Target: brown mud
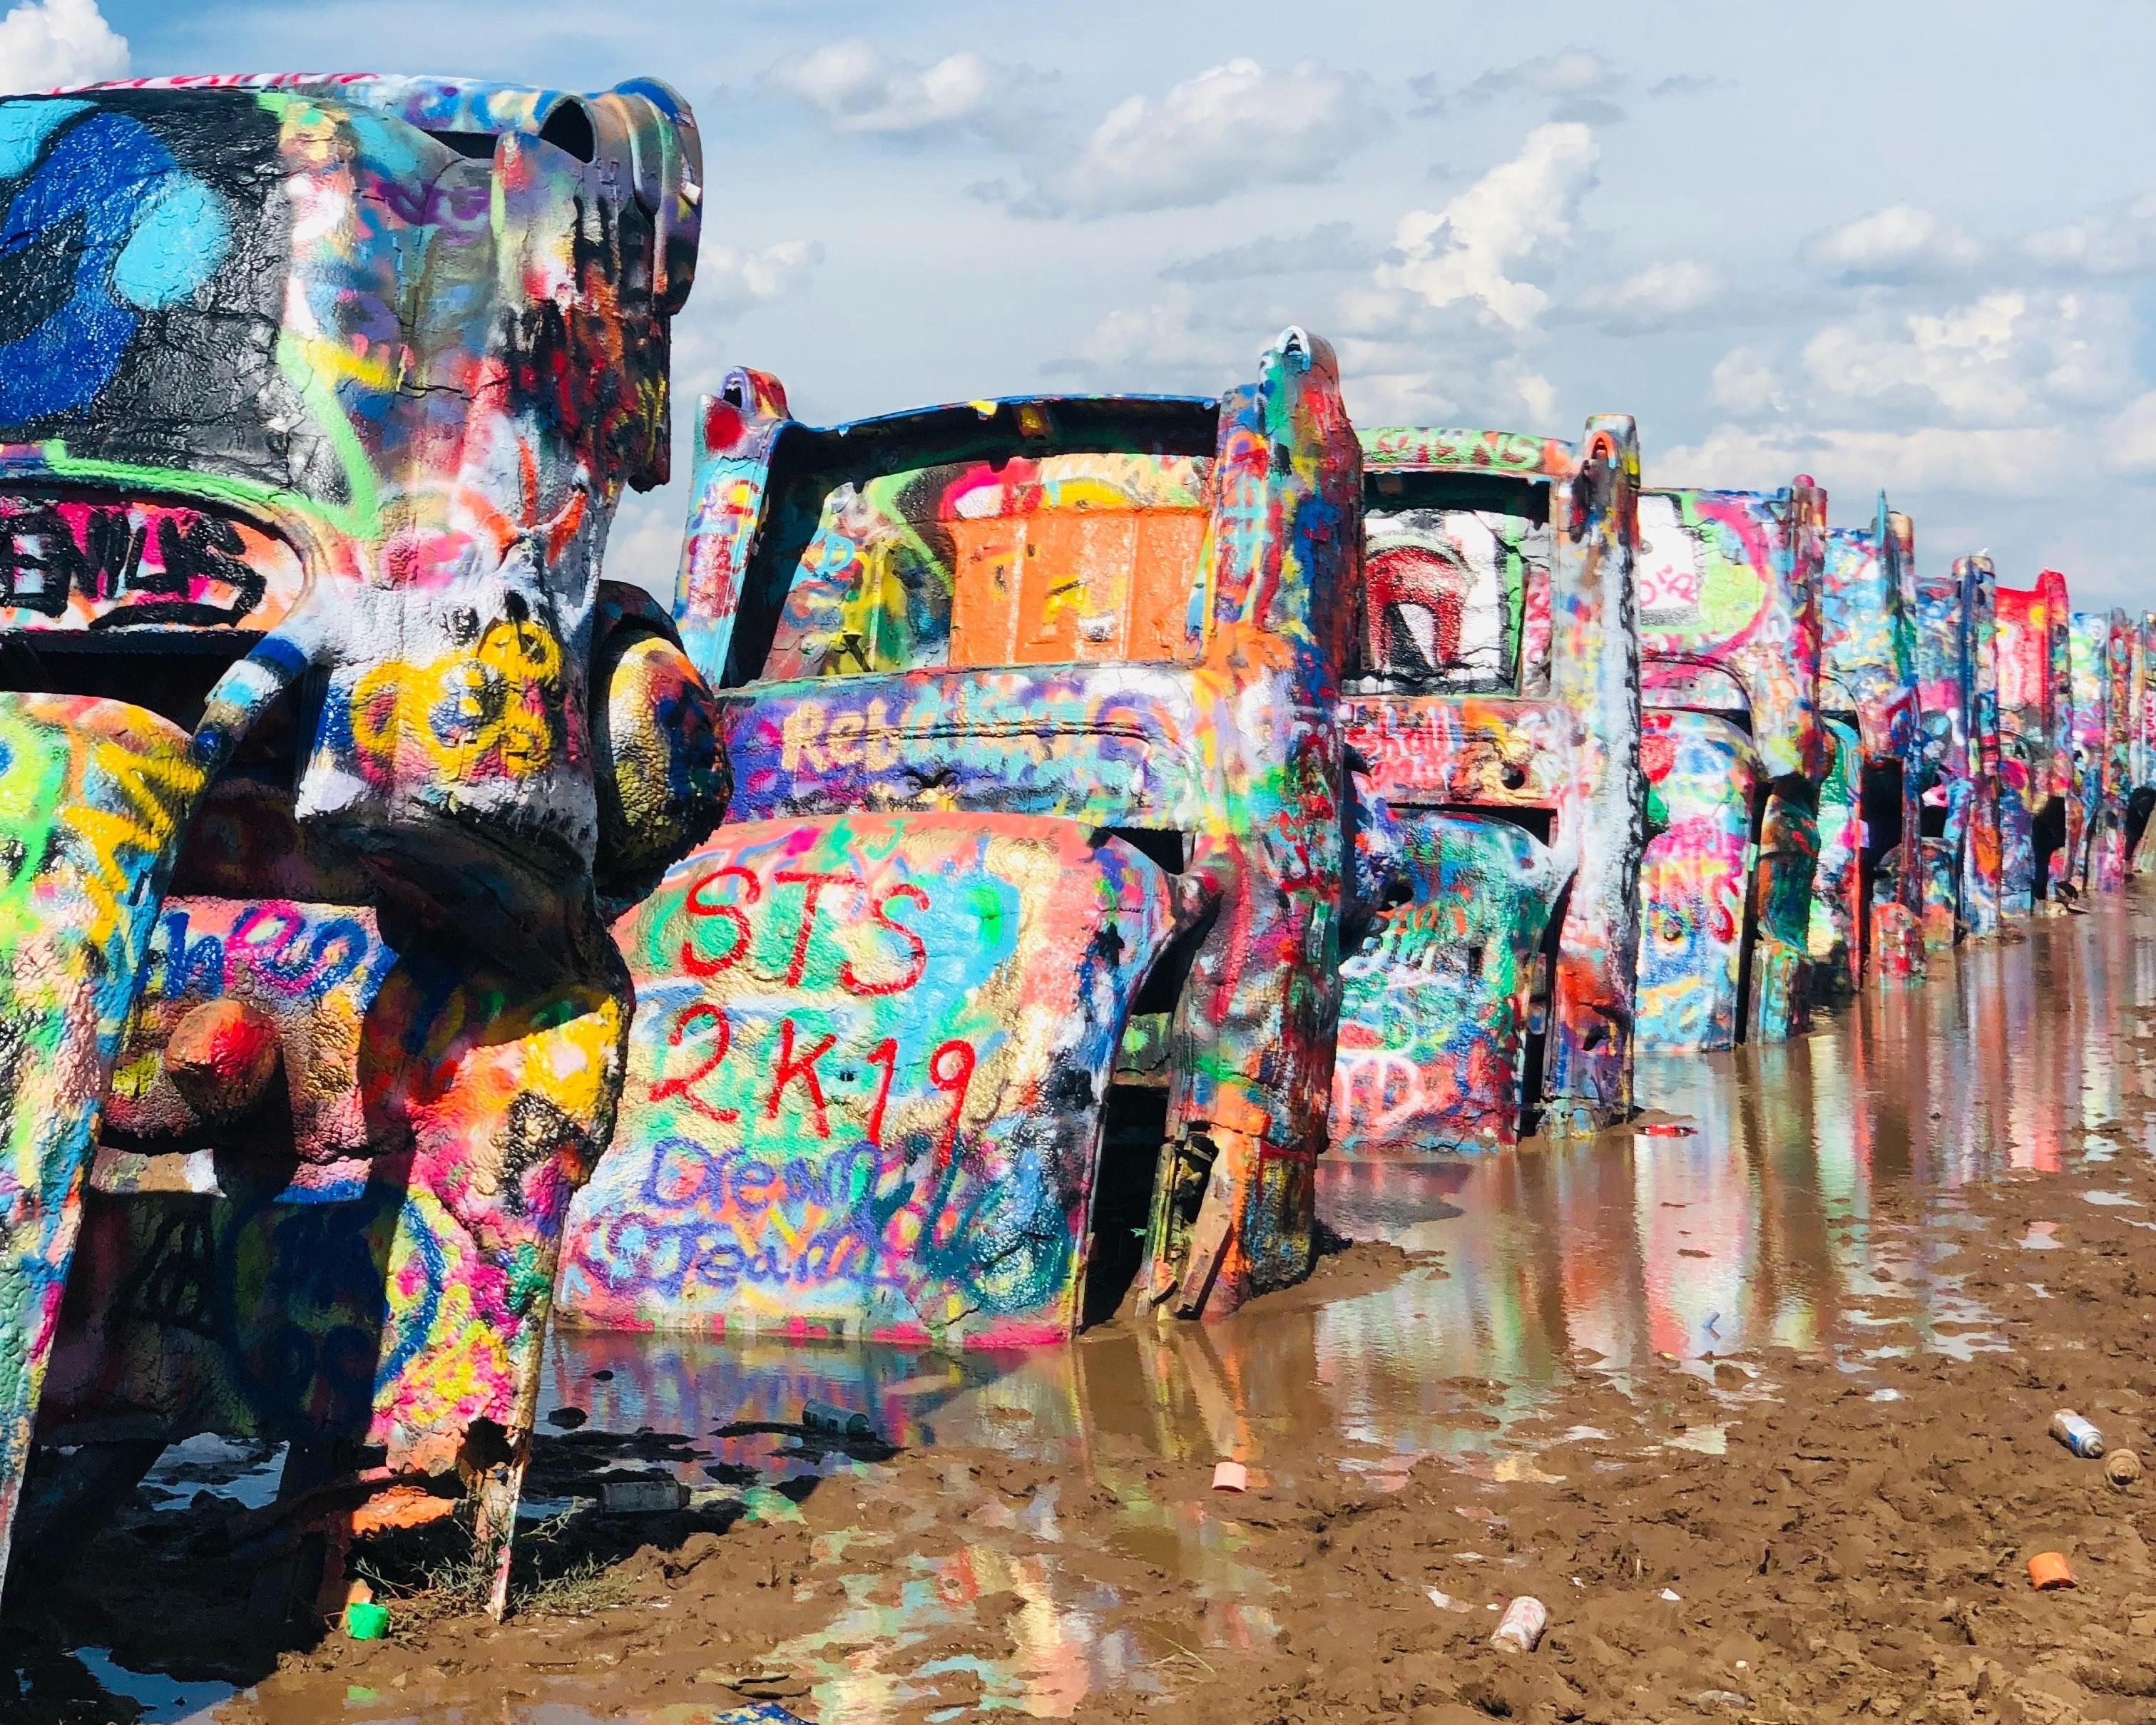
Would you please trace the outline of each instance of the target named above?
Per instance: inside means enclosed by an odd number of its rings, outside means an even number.
[[[234,1502],[186,1482],[145,1493],[59,1580],[11,1599],[7,1650],[31,1681],[8,1719],[198,1719],[224,1725],[454,1718],[560,1725],[618,1718],[690,1725],[763,1701],[820,1722],[936,1721],[988,1713],[1178,1721],[1738,1719],[2156,1720],[2156,906],[2136,901],[1963,957],[1924,988],[1871,999],[1788,1049],[1682,1064],[1651,1077],[1645,1129],[1441,1171],[1332,1170],[1325,1207],[1342,1230],[1392,1236],[1328,1255],[1308,1284],[1207,1326],[1106,1325],[1067,1348],[989,1361],[571,1335],[557,1340],[522,1558],[521,1615],[499,1629],[479,1615],[443,1529],[362,1548],[396,1625],[388,1641],[263,1647],[239,1609],[250,1581],[219,1557]],[[680,1478],[693,1495],[674,1516],[556,1515],[622,1475]],[[2123,1490],[2046,1433],[2056,1409],[2074,1408],[2151,1468]],[[1487,1642],[1503,1600],[1525,1592],[1546,1602],[1551,1626],[1532,1654],[1499,1654]],[[818,1398],[875,1409],[879,1437],[842,1440],[803,1427],[801,1403]],[[2076,1584],[2037,1592],[2028,1558],[2062,1553]],[[1246,1493],[1209,1489],[1220,1457],[1249,1465]],[[126,1680],[143,1709],[99,1691],[113,1671],[173,1673]]]

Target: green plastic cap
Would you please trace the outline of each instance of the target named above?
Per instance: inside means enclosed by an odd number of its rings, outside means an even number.
[[[382,1638],[388,1630],[390,1614],[387,1607],[378,1604],[354,1602],[347,1606],[345,1614],[345,1628],[348,1635],[355,1640],[371,1640]]]

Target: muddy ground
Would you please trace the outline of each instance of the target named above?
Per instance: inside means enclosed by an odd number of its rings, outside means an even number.
[[[602,1467],[665,1467],[709,1480],[689,1512],[651,1518],[573,1514],[525,1540],[520,1615],[498,1629],[477,1614],[452,1542],[402,1534],[362,1553],[396,1624],[389,1640],[263,1646],[234,1609],[249,1584],[218,1555],[226,1500],[134,1508],[56,1584],[12,1603],[7,1646],[25,1687],[0,1710],[11,1721],[132,1719],[62,1649],[107,1647],[121,1666],[243,1686],[189,1717],[238,1725],[407,1718],[699,1721],[765,1701],[821,1721],[960,1719],[993,1706],[1091,1719],[1279,1722],[1402,1717],[1420,1724],[1676,1719],[2156,1720],[2156,1022],[2137,1015],[2128,985],[2109,1029],[2111,1093],[2083,1107],[2056,1172],[1998,1171],[1951,1188],[1876,1178],[1859,1205],[1819,1212],[1822,1252],[1863,1268],[1811,1332],[1631,1350],[1620,1364],[1574,1341],[1527,1399],[1502,1375],[1427,1383],[1425,1414],[1455,1436],[1407,1450],[1384,1433],[1388,1378],[1357,1407],[1340,1353],[1239,1353],[1236,1327],[1276,1335],[1461,1273],[1456,1253],[1363,1245],[1328,1256],[1309,1286],[1260,1302],[1147,1375],[1144,1335],[1096,1331],[1074,1349],[1086,1416],[1055,1442],[1040,1440],[1041,1404],[1017,1399],[933,1443],[835,1442],[774,1420],[714,1461],[709,1431],[655,1428],[632,1438],[548,1426],[534,1492],[576,1501]],[[2056,1409],[2074,1408],[2152,1467],[2123,1489],[2046,1434]],[[1494,1651],[1495,1606],[1520,1593],[1546,1601],[1551,1625],[1532,1654]],[[1254,1457],[1246,1494],[1209,1490],[1214,1460],[1235,1448]],[[1931,1082],[2010,1086],[1967,1046]],[[2036,1591],[2027,1560],[2062,1553],[2076,1584]],[[1919,1119],[1952,1112],[1912,1070],[1906,1086]],[[1685,1154],[1681,1137],[1632,1137],[1632,1158]],[[1183,1361],[1194,1345],[1219,1368],[1194,1391]],[[1745,1225],[1787,1229],[1771,1204]],[[1232,1402],[1178,1414],[1168,1401]]]

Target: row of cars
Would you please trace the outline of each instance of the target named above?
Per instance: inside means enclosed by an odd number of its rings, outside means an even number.
[[[670,321],[689,295],[704,193],[694,119],[670,90],[643,81],[593,97],[453,81],[357,76],[182,80],[0,102],[0,1517],[35,1547],[199,1430],[289,1441],[285,1490],[248,1527],[265,1561],[334,1550],[362,1515],[424,1520],[469,1502],[501,1598],[547,1322],[995,1348],[1060,1337],[1128,1299],[1164,1317],[1224,1312],[1310,1266],[1317,1159],[1450,1156],[1625,1119],[1635,1055],[1784,1037],[1869,977],[1912,974],[1931,944],[2117,881],[2144,757],[2142,639],[2118,619],[2068,628],[2056,579],[2023,605],[1976,559],[1922,579],[1904,517],[1830,530],[1824,493],[1644,490],[1632,422],[1598,417],[1575,443],[1512,433],[1352,426],[1327,344],[1291,328],[1219,398],[1024,397],[818,428],[793,418],[777,379],[740,370],[697,408],[693,499],[672,608],[600,572],[615,502],[668,476]]]

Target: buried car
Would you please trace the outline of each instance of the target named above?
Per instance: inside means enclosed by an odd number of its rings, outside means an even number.
[[[2054,909],[2053,861],[2064,842],[2067,802],[2073,786],[2070,615],[2065,576],[2056,570],[2045,569],[2030,589],[1998,587],[1994,591],[1999,746],[1999,820],[2001,856],[2001,913],[2009,920],[2030,916],[2040,905]]]
[[[794,421],[774,379],[739,372],[702,408],[698,474],[675,611],[691,658],[719,692],[733,787],[726,824],[617,929],[638,982],[627,1096],[613,1147],[574,1211],[559,1304],[575,1324],[1002,1343],[1061,1336],[1128,1291],[1160,1314],[1217,1312],[1306,1273],[1332,1050],[1344,839],[1337,701],[1359,589],[1361,459],[1327,347],[1292,329],[1265,352],[1259,379],[1218,399],[1059,398],[977,403],[822,429]]]
[[[2130,668],[2130,625],[2123,611],[2071,613],[2070,641],[2075,783],[2066,821],[2065,880],[2078,894],[2118,891],[2123,884],[2126,855],[2128,737],[2131,715],[2117,710],[2130,699],[2130,679],[2120,668],[2122,656]]]
[[[280,1502],[254,1523],[264,1557],[336,1549],[370,1497],[423,1520],[471,1497],[500,1610],[563,1214],[610,1132],[631,992],[593,898],[608,839],[687,794],[722,802],[708,714],[676,787],[623,786],[589,716],[624,676],[654,714],[666,657],[650,627],[603,630],[598,564],[619,493],[666,476],[669,324],[690,287],[701,200],[694,121],[665,85],[640,81],[592,96],[453,80],[305,75],[173,80],[0,103],[9,304],[0,360],[0,706],[10,731],[11,1025],[34,1062],[10,1067],[0,1512],[13,1512],[34,1420],[38,1450],[21,1521],[28,1546],[76,1539],[75,1507],[121,1493],[168,1441],[205,1430],[290,1443]],[[267,1565],[280,1593],[308,1567]]]
[[[1579,444],[1496,432],[1394,429],[1364,434],[1364,620],[1341,717],[1362,805],[1387,810],[1402,886],[1374,910],[1359,949],[1345,957],[1331,1125],[1332,1153],[1356,1159],[1506,1147],[1540,1113],[1552,1130],[1594,1130],[1630,1112],[1635,896],[1640,846],[1638,670],[1630,566],[1636,540],[1637,444],[1629,418],[1592,419]]]
[[[1957,559],[1946,578],[1917,576],[1917,665],[1925,881],[1924,934],[1928,947],[1948,947],[1964,936],[1996,933],[2003,887],[1999,803],[1999,749],[1993,567],[1987,557]]]
[[[1784,1038],[1804,1023],[1818,793],[1833,759],[1817,706],[1820,634],[1816,590],[1824,551],[1825,492],[1804,476],[1779,493],[1650,489],[1641,495],[1638,588],[1645,713],[1642,756],[1654,818],[1641,867],[1638,1046],[1642,1052],[1681,1052]]]
[[[1820,798],[1820,845],[1810,944],[1816,986],[1829,999],[1844,998],[1867,975],[1907,976],[1922,968],[1920,820],[1917,762],[1913,572],[1898,555],[1901,543],[1882,494],[1871,530],[1829,529],[1821,577],[1822,653],[1820,703],[1835,740],[1835,764]]]

